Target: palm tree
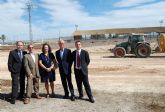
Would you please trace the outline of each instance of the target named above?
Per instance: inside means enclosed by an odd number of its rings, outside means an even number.
[[[3,45],[6,39],[6,36],[3,34],[0,38],[3,42]]]

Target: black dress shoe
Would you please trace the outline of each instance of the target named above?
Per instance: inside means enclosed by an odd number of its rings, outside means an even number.
[[[73,96],[75,95],[71,96],[71,101],[75,101],[75,96]]]
[[[23,95],[19,95],[17,98],[19,100],[21,100],[25,97]]]
[[[83,95],[81,95],[77,98],[79,99],[83,99]]]
[[[95,103],[95,102],[94,98],[90,98],[89,100],[91,103]]]
[[[63,95],[63,99],[68,99],[69,97],[69,95],[65,95],[64,97]]]
[[[12,98],[10,103],[12,104],[15,104],[15,100],[13,99]]]

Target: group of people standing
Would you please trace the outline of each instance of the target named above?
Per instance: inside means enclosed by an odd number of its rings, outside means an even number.
[[[62,97],[65,99],[69,98],[69,91],[71,95],[70,98],[74,102],[76,98],[74,92],[74,88],[72,83],[71,72],[72,74],[71,66],[72,68],[72,63],[74,63],[74,69],[75,77],[79,94],[79,99],[82,99],[84,95],[83,94],[82,84],[84,85],[86,92],[90,102],[94,104],[95,101],[92,94],[90,85],[88,79],[88,66],[90,62],[89,54],[86,50],[82,49],[81,42],[76,40],[75,45],[76,49],[72,53],[70,49],[66,48],[65,47],[65,41],[60,39],[58,43],[59,47],[59,51],[58,49],[55,53],[52,53],[50,45],[46,43],[42,45],[42,53],[40,54],[35,53],[33,44],[30,44],[27,46],[28,52],[24,51],[23,48],[23,44],[25,44],[21,41],[17,41],[16,44],[17,49],[10,51],[8,59],[8,68],[11,73],[12,83],[11,104],[15,104],[16,99],[24,99],[24,104],[26,104],[30,103],[30,99],[32,96],[38,99],[42,99],[42,98],[39,94],[39,81],[41,78],[41,82],[45,83],[46,95],[47,98],[56,96],[55,95],[54,88],[54,82],[56,79],[55,71],[58,66],[62,84],[64,89],[64,94],[66,94]],[[25,92],[25,77],[27,77],[26,91],[26,95]],[[50,92],[50,87],[51,89],[51,95]],[[33,93],[32,95],[33,91],[34,89],[34,95]]]

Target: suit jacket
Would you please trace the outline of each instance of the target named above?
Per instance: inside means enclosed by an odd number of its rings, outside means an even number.
[[[61,60],[60,52],[60,48],[58,51],[56,51],[55,55],[56,53],[56,58],[58,62],[59,66],[59,70],[61,74],[63,73],[67,74],[71,74],[71,66],[72,60],[71,55],[72,57],[71,50],[70,49],[64,48],[63,56]]]
[[[35,54],[35,63],[31,55],[29,53],[25,55],[24,60],[24,66],[27,77],[30,76],[31,73],[34,77],[40,77],[38,63],[38,59],[39,55],[37,54]]]
[[[84,75],[88,75],[88,66],[90,62],[90,60],[88,52],[82,49],[81,48],[80,59],[80,63],[81,69]],[[72,61],[73,59],[74,65],[74,71],[76,68],[76,50],[72,52],[73,57]]]
[[[18,50],[16,49],[12,51],[10,51],[8,59],[8,70],[12,73],[21,73],[19,72],[24,71],[23,62],[23,60],[21,61],[18,55]],[[25,51],[22,52],[24,56],[26,54],[28,53]]]

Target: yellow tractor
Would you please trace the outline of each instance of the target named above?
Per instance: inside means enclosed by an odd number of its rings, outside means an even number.
[[[156,50],[156,52],[165,53],[165,34],[161,34],[159,37],[158,42],[158,46]]]

